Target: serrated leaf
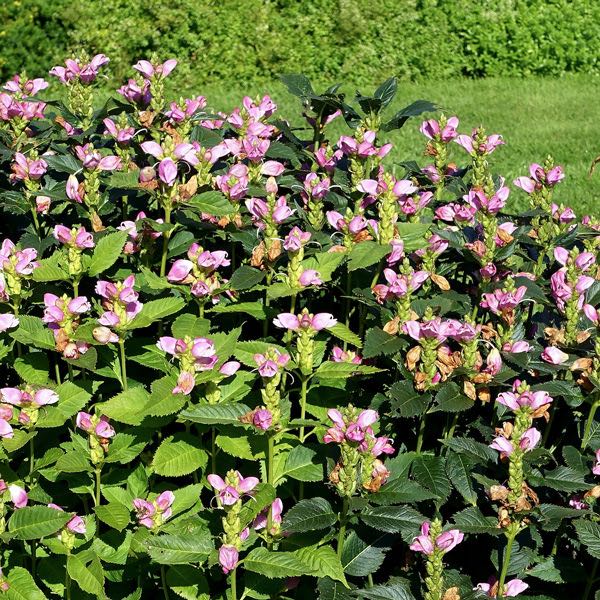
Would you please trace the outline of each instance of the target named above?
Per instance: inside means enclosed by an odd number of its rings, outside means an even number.
[[[390,405],[393,411],[397,411],[401,416],[406,418],[419,416],[425,413],[431,400],[430,394],[423,394],[414,389],[413,383],[408,381],[401,381],[393,384],[388,391],[388,395],[391,399]]]
[[[354,346],[357,348],[362,348],[362,341],[360,337],[354,333],[344,324],[339,322],[333,326],[328,328],[328,332],[337,338]]]
[[[493,535],[498,535],[503,531],[498,526],[497,517],[487,517],[476,507],[469,507],[453,516],[454,523],[465,533],[481,533]]]
[[[369,508],[360,513],[361,520],[367,525],[375,529],[389,533],[400,533],[404,539],[412,539],[425,519],[420,513],[410,506],[405,505],[401,506],[379,506]]]
[[[389,355],[394,354],[402,349],[405,345],[404,340],[397,336],[393,336],[378,327],[373,327],[367,331],[365,338],[363,353],[363,358],[372,358],[381,355]]]
[[[302,500],[293,506],[285,515],[282,526],[283,530],[293,533],[298,532],[303,532],[321,529],[325,529],[333,525],[337,520],[337,515],[333,510],[329,502],[323,498],[317,497],[314,498]]]
[[[178,434],[165,439],[160,445],[156,451],[152,463],[152,467],[157,474],[169,477],[176,477],[186,475],[203,468],[206,466],[208,458],[206,451],[201,448],[199,440],[193,436],[185,434]]]
[[[249,525],[255,518],[255,517],[272,504],[276,497],[276,493],[275,489],[272,485],[261,483],[253,490],[252,498],[244,503],[239,515],[241,526]]]
[[[196,405],[185,410],[180,413],[180,418],[193,422],[208,425],[215,425],[219,424],[226,425],[236,425],[241,426],[240,417],[246,414],[250,411],[249,407],[240,403],[223,403],[225,404],[207,405]]]
[[[200,563],[204,562],[214,548],[209,529],[195,529],[192,535],[163,535],[151,536],[145,543],[148,552],[152,560],[160,564],[181,564]]]
[[[411,593],[409,583],[391,583],[383,585],[376,585],[369,589],[359,591],[354,593],[365,600],[415,600],[415,596]]]
[[[30,540],[39,539],[55,533],[63,527],[73,517],[72,513],[65,512],[44,506],[28,506],[14,511],[8,522],[8,529],[11,535],[16,538],[22,540]]]
[[[600,560],[600,524],[591,521],[586,519],[577,519],[574,523],[580,542],[584,545],[588,553],[593,557]]]
[[[19,318],[19,324],[18,328],[10,332],[10,336],[25,346],[32,346],[47,350],[55,350],[55,343],[53,334],[45,325],[40,318],[26,315],[21,315]]]
[[[59,401],[54,405],[46,406],[44,411],[40,411],[40,415],[36,426],[39,428],[50,428],[62,426],[69,419],[85,407],[91,398],[91,394],[85,389],[69,381],[67,381],[56,387],[55,390],[59,397]]]
[[[417,482],[433,492],[439,500],[445,500],[450,493],[450,486],[445,469],[445,462],[443,457],[423,455],[416,457],[412,464],[412,473]]]
[[[369,375],[382,372],[382,369],[360,364],[344,363],[340,363],[332,361],[325,361],[318,367],[315,373],[316,376],[322,379],[343,379],[354,376],[361,375]]]
[[[444,412],[449,412],[454,413],[468,410],[474,406],[474,402],[464,394],[458,385],[454,382],[446,382],[441,388],[436,395],[435,400],[435,405],[427,413]]]
[[[248,571],[254,572],[263,575],[268,578],[277,578],[298,577],[302,575],[311,574],[309,566],[299,557],[295,553],[282,551],[272,552],[263,547],[259,547],[250,551],[244,560],[243,566]]]
[[[95,277],[107,270],[115,263],[120,256],[128,236],[127,231],[117,231],[104,236],[97,242],[92,255],[88,270],[88,276]]]
[[[299,445],[294,447],[287,456],[284,468],[280,478],[290,477],[299,481],[322,481],[324,473],[324,466],[319,460],[317,452],[311,448]]]
[[[386,534],[378,536],[374,541],[368,542],[362,539],[355,531],[351,531],[345,538],[342,551],[341,560],[344,571],[347,575],[363,577],[376,572],[383,562],[389,549],[392,539],[390,535]]]
[[[229,287],[234,290],[241,291],[252,288],[263,280],[265,276],[265,272],[246,265],[242,265],[234,272],[229,282]]]
[[[30,573],[25,569],[21,567],[13,567],[7,574],[6,578],[10,587],[7,591],[3,592],[3,597],[7,600],[47,600],[47,596],[38,587]]]
[[[349,253],[348,271],[352,271],[369,267],[377,263],[392,251],[390,244],[380,244],[376,242],[367,240],[355,245]]]
[[[234,212],[234,208],[229,200],[220,192],[212,190],[198,194],[187,200],[185,204],[189,205],[203,213],[219,217],[226,216]]]
[[[339,581],[347,586],[347,582],[344,573],[340,559],[331,546],[326,546],[302,548],[296,551],[296,555],[309,566],[311,574],[320,577],[329,577],[335,581]]]
[[[137,386],[121,392],[107,401],[99,405],[102,413],[103,414],[114,420],[131,425],[139,425],[142,421],[145,414],[145,409],[149,402],[150,396],[147,391],[143,386]]]
[[[473,461],[465,455],[449,452],[446,458],[446,464],[445,466],[448,477],[452,484],[468,503],[475,505],[477,501],[477,494],[475,493],[470,475],[473,467]]]
[[[185,305],[183,298],[168,297],[160,299],[153,300],[144,304],[142,309],[130,323],[126,327],[127,330],[148,327],[161,319],[176,313],[180,311]]]
[[[120,503],[113,502],[105,505],[96,506],[94,510],[99,519],[110,527],[118,531],[122,531],[129,524],[131,517],[130,511]]]
[[[79,586],[83,591],[101,598],[105,598],[104,589],[104,576],[102,568],[98,559],[94,559],[88,565],[77,555],[72,554],[67,557],[67,570],[72,580],[76,581]]]
[[[475,459],[478,463],[480,462],[497,461],[497,452],[488,446],[484,444],[468,438],[453,437],[453,438],[445,440],[441,440],[441,442],[455,452],[467,455]]]

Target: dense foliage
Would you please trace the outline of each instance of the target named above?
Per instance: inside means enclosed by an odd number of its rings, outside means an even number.
[[[225,0],[221,1],[97,0],[82,2],[75,0],[6,0],[0,7],[0,33],[3,51],[0,60],[0,75],[5,79],[24,68],[30,73],[50,67],[75,48],[82,46],[109,54],[113,60],[108,74],[114,83],[126,75],[129,65],[140,56],[155,51],[180,58],[181,67],[174,76],[175,83],[188,89],[220,80],[259,84],[271,81],[280,73],[302,70],[320,82],[340,78],[365,86],[394,74],[407,79],[496,76],[561,75],[572,71],[597,75],[600,71],[600,5],[593,0],[395,0],[313,0],[307,1]]]
[[[549,157],[509,185],[491,172],[490,159],[504,150],[501,134],[459,133],[457,116],[422,121],[423,146],[413,162],[389,166],[386,134],[436,107],[422,99],[393,114],[385,114],[398,84],[389,78],[370,96],[358,94],[350,104],[336,85],[321,93],[302,75],[283,78],[301,103],[306,126],[292,129],[269,96],[248,98],[228,115],[208,110],[204,96],[169,103],[163,90],[178,61],[138,61],[134,75],[102,108],[95,101],[97,78],[110,61],[102,54],[54,67],[49,73],[66,87],[66,103],[36,99],[49,93],[47,81],[12,78],[0,96],[2,242],[0,248],[0,488],[1,590],[9,598],[187,598],[322,599],[463,600],[517,596],[538,600],[574,597],[591,600],[599,583],[600,407],[599,222],[589,216],[580,221],[552,196],[565,174]],[[511,215],[510,199],[519,193],[529,200],[529,211]],[[330,141],[329,123],[345,121],[347,134]]]

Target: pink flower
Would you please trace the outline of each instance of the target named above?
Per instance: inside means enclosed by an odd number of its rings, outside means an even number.
[[[430,523],[426,521],[422,524],[421,529],[421,535],[415,537],[409,547],[412,550],[416,552],[420,552],[427,555],[431,555],[434,551],[434,545],[432,541],[429,536]]]
[[[276,498],[271,505],[271,511],[272,523],[275,525],[280,524],[282,521],[283,504],[281,498]],[[252,525],[255,530],[259,530],[263,529],[267,526],[269,509],[267,508],[260,513],[253,521]]]
[[[332,353],[331,360],[334,362],[345,362],[355,364],[362,364],[362,358],[354,352],[350,351],[345,351],[337,345],[332,348]]]
[[[113,137],[116,142],[123,145],[128,144],[135,135],[135,129],[132,127],[122,127],[109,118],[106,118],[102,121],[105,127],[104,134]]]
[[[258,353],[253,355],[254,360],[258,367],[258,371],[261,376],[268,379],[273,377],[282,370],[288,363],[290,359],[290,355],[286,353],[282,353],[275,349],[271,349],[269,355],[269,356]]]
[[[254,413],[253,420],[253,425],[258,429],[264,430],[268,430],[271,426],[272,422],[272,416],[271,412],[267,409],[259,409]]]
[[[464,534],[457,529],[452,529],[442,533],[437,537],[435,542],[437,547],[442,550],[446,553],[452,550],[457,545],[462,542],[464,538]]]
[[[554,346],[549,346],[544,349],[541,355],[542,360],[551,364],[557,365],[562,364],[568,360],[569,360],[569,355],[563,352],[558,348]]]
[[[85,534],[86,532],[86,527],[85,523],[81,517],[75,515],[67,522],[66,527],[68,530],[74,533]],[[59,511],[64,512],[64,509],[57,505],[53,503],[49,503],[48,507]]]
[[[466,150],[470,155],[474,156],[478,155],[485,156],[490,154],[499,146],[505,143],[503,140],[501,135],[495,134],[487,137],[481,142],[477,143],[476,140],[479,134],[478,130],[474,129],[471,136],[463,135],[457,136],[454,141]]]
[[[335,325],[338,321],[329,313],[320,313],[313,315],[303,311],[299,317],[290,313],[281,313],[272,322],[278,327],[295,331],[302,329],[310,331],[314,333],[324,329],[329,328]]]
[[[483,294],[483,299],[480,304],[481,307],[486,308],[495,314],[499,315],[505,312],[514,310],[518,304],[522,301],[527,291],[526,286],[521,286],[513,291],[506,291],[501,289],[497,289],[490,293]]]
[[[498,597],[514,597],[530,587],[520,579],[513,579],[505,584],[504,588]],[[485,592],[488,597],[495,598],[497,597],[496,591],[497,581],[498,581],[495,577],[491,577],[487,582],[478,584],[473,590],[479,590]]]
[[[515,392],[505,392],[498,395],[497,402],[515,411],[525,407],[533,411],[537,410],[543,406],[547,406],[551,404],[553,400],[546,391],[540,391],[532,392],[528,390],[520,394],[516,394]]]
[[[158,78],[166,78],[173,70],[177,64],[177,59],[170,59],[162,63],[153,64],[146,60],[139,60],[132,68],[142,74],[145,79],[149,80],[155,77]]]
[[[6,419],[0,417],[0,438],[5,439],[10,439],[14,437],[13,429]],[[12,410],[10,415],[12,418]]]
[[[239,553],[236,547],[232,545],[227,544],[223,544],[219,549],[219,564],[221,565],[224,575],[235,569],[238,563]]]
[[[8,490],[10,495],[11,501],[16,509],[23,508],[28,505],[28,496],[25,490],[19,486],[15,484],[8,485]],[[2,485],[6,485],[3,481]]]
[[[151,529],[155,529],[159,527],[171,516],[172,512],[171,507],[175,499],[173,491],[164,491],[151,502],[138,497],[133,500],[133,504],[139,524]]]
[[[2,388],[0,391],[0,396],[3,402],[16,406],[23,407],[33,406],[38,408],[43,406],[57,403],[59,399],[58,395],[53,390],[47,389],[39,389],[34,392],[27,390],[23,390],[16,388]]]
[[[520,439],[519,444],[522,450],[531,450],[536,447],[539,442],[541,438],[541,434],[537,429],[533,428],[528,428],[523,434]]]
[[[49,74],[55,76],[65,85],[69,85],[73,80],[77,79],[82,83],[87,85],[93,82],[97,76],[100,68],[110,61],[104,54],[99,54],[94,56],[89,63],[83,64],[77,59],[67,59],[65,62],[66,67],[56,66],[51,69]]]
[[[207,479],[210,484],[218,493],[217,498],[222,505],[229,506],[234,504],[244,495],[249,495],[258,484],[259,480],[255,477],[248,477],[244,478],[237,470],[234,475],[237,477],[238,482],[235,486],[227,484],[221,477],[215,474],[208,474]]]
[[[489,446],[491,448],[496,450],[503,456],[509,456],[513,453],[514,449],[513,444],[509,440],[502,436],[497,436]]]
[[[446,143],[454,139],[457,135],[456,127],[457,129],[459,122],[458,117],[450,117],[447,121],[445,127],[442,129],[439,122],[433,119],[425,121],[421,125],[420,132],[429,139],[434,140],[438,140]]]
[[[8,313],[0,314],[0,333],[4,332],[19,325],[19,319],[12,314]]]
[[[321,285],[323,283],[321,279],[318,271],[311,269],[307,269],[302,272],[299,278],[300,285],[304,287]]]
[[[289,252],[298,252],[310,239],[312,235],[308,232],[304,232],[295,225],[290,231],[284,240],[284,248]]]

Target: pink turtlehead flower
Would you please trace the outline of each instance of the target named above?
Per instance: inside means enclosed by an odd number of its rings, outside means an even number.
[[[304,312],[297,316],[291,313],[281,313],[273,321],[274,325],[277,327],[294,331],[303,330],[315,333],[323,329],[327,329],[337,324],[337,320],[329,313],[319,313],[314,315],[307,312]]]
[[[66,527],[68,530],[74,533],[85,534],[86,532],[86,527],[85,523],[81,517],[75,515],[67,522]],[[53,503],[49,503],[48,507],[59,511],[64,512],[64,509],[58,505]]]
[[[180,359],[189,355],[193,360],[194,367],[196,371],[203,371],[212,369],[218,361],[218,359],[213,341],[207,338],[200,337],[192,339],[188,341],[181,339],[168,336],[162,336],[157,343],[157,347],[164,352]]]
[[[350,351],[344,351],[340,346],[334,346],[332,349],[332,353],[331,360],[334,362],[342,362],[354,364],[362,364],[362,358],[354,352]]]
[[[175,494],[171,491],[164,491],[152,501],[145,500],[141,498],[134,498],[133,505],[139,524],[149,529],[155,529],[161,526],[172,514],[172,505],[175,499]]]
[[[166,111],[165,114],[173,123],[180,123],[192,117],[201,110],[206,107],[207,102],[205,96],[198,96],[191,99],[185,99],[182,105],[178,105],[175,101],[170,103],[170,110]]]
[[[551,209],[552,215],[555,220],[562,224],[566,224],[571,223],[577,219],[576,215],[572,208],[559,206],[552,202]]]
[[[304,232],[296,226],[294,226],[285,238],[283,246],[286,251],[291,252],[297,252],[305,245],[310,241],[311,235],[309,232]]]
[[[34,270],[40,265],[36,260],[38,251],[33,248],[26,248],[20,251],[11,240],[5,239],[0,247],[0,270],[9,273],[13,273],[18,276],[28,276],[32,274]]]
[[[105,125],[104,135],[109,135],[119,144],[125,145],[131,141],[135,134],[135,130],[132,126],[126,127],[122,127],[109,118],[105,118],[103,121],[104,127]]]
[[[525,451],[531,450],[537,446],[541,438],[540,432],[534,428],[528,428],[522,435],[519,441],[519,447]],[[512,442],[502,436],[497,436],[490,445],[490,447],[500,452],[501,456],[510,456],[514,451],[514,446]]]
[[[520,188],[527,193],[531,195],[534,191],[538,191],[545,187],[553,187],[565,177],[562,166],[557,166],[547,171],[540,164],[534,163],[529,167],[530,177],[522,176],[514,180],[514,185]]]
[[[71,299],[64,297],[61,298],[51,293],[44,294],[45,309],[42,321],[50,325],[50,329],[56,330],[70,322],[77,319],[79,315],[83,314],[91,309],[91,305],[86,296],[81,296]]]
[[[368,442],[373,441],[376,445],[378,438],[374,437],[371,427],[378,419],[378,413],[372,409],[362,410],[354,421],[346,422],[341,412],[336,409],[330,409],[327,414],[334,426],[328,429],[323,439],[324,443],[341,443],[345,440],[355,443],[361,444],[360,451],[368,450]],[[387,450],[389,440],[385,437],[385,442],[380,442],[377,446],[378,454]]]
[[[270,357],[259,353],[254,354],[253,358],[258,367],[259,374],[264,378],[271,378],[284,369],[290,360],[290,354],[280,352],[277,350],[273,350]]]
[[[320,279],[320,275],[318,271],[311,269],[305,269],[302,273],[299,278],[299,282],[301,286],[305,287],[322,285],[323,281]]]
[[[492,598],[501,597],[515,597],[530,587],[526,583],[519,579],[514,579],[505,583],[504,588],[498,597],[496,591],[498,581],[495,577],[491,577],[487,582],[478,584],[473,590],[479,590],[485,592],[487,596]]]
[[[150,82],[145,79],[141,85],[134,79],[129,79],[128,83],[119,88],[117,92],[129,102],[137,105],[143,108],[147,106],[151,101]]]
[[[517,390],[519,382],[515,382],[512,392],[504,392],[498,395],[497,402],[515,411],[525,408],[535,411],[541,407],[550,405],[554,400],[546,391],[538,391],[534,392],[527,390],[519,394]]]
[[[343,153],[349,156],[356,156],[363,159],[372,156],[376,156],[383,159],[392,149],[392,144],[386,144],[379,148],[375,145],[376,137],[376,131],[367,130],[362,137],[362,141],[359,141],[352,137],[346,136],[341,136],[338,141],[338,147]]]
[[[322,146],[316,150],[314,154],[317,164],[326,171],[330,173],[334,170],[337,163],[342,158],[343,154],[341,150],[333,151],[330,147]]]
[[[69,85],[76,79],[86,85],[92,83],[97,77],[100,68],[110,61],[104,54],[96,54],[89,63],[82,63],[77,59],[67,59],[65,62],[65,67],[60,66],[56,66],[51,69],[49,74],[56,77],[65,85]]]
[[[486,137],[484,141],[476,145],[477,130],[474,129],[471,136],[463,135],[458,135],[454,141],[462,147],[472,156],[478,155],[485,156],[490,154],[499,146],[505,143],[503,140],[501,135],[495,134]]]
[[[547,346],[543,351],[541,355],[542,360],[551,364],[558,365],[562,364],[568,360],[569,360],[569,355],[563,352],[558,348],[554,346]]]
[[[457,529],[448,530],[437,536],[433,541],[430,536],[430,523],[426,521],[421,525],[421,535],[415,537],[409,548],[416,552],[420,552],[427,555],[431,555],[436,548],[446,553],[452,550],[457,545],[462,542],[464,538],[464,534]]]
[[[271,509],[272,523],[275,525],[281,524],[282,520],[283,504],[282,500],[280,498],[276,498],[271,505]],[[269,507],[260,513],[253,521],[252,526],[255,530],[259,530],[264,529],[267,525]]]
[[[569,506],[576,510],[585,510],[589,509],[589,503],[585,502],[584,498],[582,494],[575,494],[569,501]]]
[[[36,203],[36,212],[40,214],[47,214],[50,208],[51,204],[51,198],[47,196],[37,196],[35,201]]]
[[[17,181],[27,180],[36,181],[40,179],[47,171],[47,164],[45,160],[41,159],[32,160],[27,157],[21,152],[17,152],[14,157],[15,159],[11,166],[12,172],[8,179],[13,183]]]
[[[19,325],[19,319],[9,312],[4,314],[0,314],[0,333],[4,332]]]
[[[411,320],[405,322],[402,327],[403,332],[407,334],[416,341],[423,339],[435,339],[440,343],[445,342],[448,336],[453,334],[455,330],[455,326],[447,321],[443,321],[439,316],[431,320],[422,322]]]
[[[79,145],[75,147],[75,153],[78,159],[83,163],[83,167],[88,170],[105,171],[121,170],[121,159],[117,156],[113,155],[103,156],[94,148],[92,144],[88,143],[82,146]]]
[[[429,277],[428,271],[413,271],[410,275],[402,274],[398,274],[391,269],[386,268],[383,273],[388,285],[382,284],[378,284],[373,287],[373,292],[380,303],[390,299],[395,300],[401,298],[418,290]]]
[[[133,69],[139,72],[145,79],[149,80],[153,78],[165,78],[174,70],[177,65],[177,59],[170,59],[161,64],[159,63],[153,64],[146,60],[139,60],[133,67]]]
[[[231,571],[235,569],[238,563],[239,553],[236,547],[232,545],[227,544],[223,544],[219,549],[219,563],[221,566],[224,574],[227,574]]]
[[[232,201],[238,201],[245,197],[248,190],[249,184],[248,167],[242,163],[236,163],[223,175],[219,175],[215,177],[215,186]]]
[[[4,418],[0,418],[0,438],[5,439],[10,439],[14,437],[14,432],[12,427],[8,421]],[[10,415],[6,414],[7,418],[12,418],[12,410],[10,410]],[[9,412],[3,410],[3,414],[4,412],[8,413]]]
[[[442,128],[437,120],[431,119],[423,122],[420,127],[420,132],[429,139],[446,143],[452,141],[458,135],[456,130],[460,120],[455,116],[448,118],[445,126]]]
[[[490,293],[483,294],[483,298],[480,304],[481,307],[486,308],[495,314],[500,315],[505,312],[514,310],[518,304],[522,301],[527,291],[527,286],[521,286],[513,291],[506,291],[501,289],[497,289]]]
[[[526,340],[520,340],[515,342],[507,342],[503,344],[502,349],[503,352],[512,353],[516,354],[517,353],[530,352],[531,346]]]
[[[502,436],[497,436],[492,442],[489,447],[496,450],[503,456],[510,456],[514,451],[514,447],[512,443],[506,438]]]
[[[5,481],[0,479],[0,495],[8,491],[11,501],[16,509],[24,508],[28,503],[28,496],[25,490],[19,486],[14,484],[7,485]]]
[[[258,409],[254,414],[252,424],[258,429],[266,431],[271,427],[272,421],[272,413],[267,409]]]
[[[216,496],[221,505],[230,506],[234,504],[245,495],[251,495],[251,493],[260,481],[255,477],[243,477],[240,473],[236,471],[238,482],[235,486],[229,485],[219,476],[215,474],[209,474],[207,478],[208,482],[217,492]]]
[[[510,192],[509,188],[501,185],[501,186],[489,199],[481,189],[471,189],[467,195],[463,196],[463,199],[471,206],[477,210],[483,211],[491,214],[495,214],[504,208]]]
[[[93,248],[95,245],[92,233],[88,232],[83,226],[71,229],[63,225],[56,225],[53,231],[54,238],[61,243],[80,250]]]
[[[120,328],[130,323],[137,314],[142,310],[143,306],[138,300],[139,294],[134,290],[135,280],[135,276],[131,275],[121,282],[114,283],[102,280],[97,282],[95,288],[96,293],[103,298],[102,305],[105,311],[97,321],[102,325],[111,328]]]
[[[81,186],[78,181],[76,176],[72,174],[68,177],[66,185],[66,194],[68,198],[80,204],[84,202],[85,191],[82,183]]]
[[[592,473],[595,475],[600,475],[600,448],[596,450],[595,457],[595,463],[592,469]]]
[[[474,206],[456,203],[449,203],[439,207],[435,211],[436,218],[447,222],[468,223],[472,223],[477,210]]]
[[[115,436],[116,432],[109,422],[109,418],[103,415],[98,418],[90,414],[80,410],[76,417],[76,426],[91,435],[104,439],[109,439]]]
[[[47,88],[49,84],[42,78],[38,78],[31,80],[24,80],[17,74],[4,85],[3,89],[12,94],[23,97],[35,96],[38,92]]]
[[[3,402],[14,406],[23,407],[33,406],[38,408],[44,406],[57,403],[59,399],[58,395],[52,390],[45,388],[39,389],[34,392],[27,390],[22,390],[18,388],[7,388],[0,389],[0,396]]]

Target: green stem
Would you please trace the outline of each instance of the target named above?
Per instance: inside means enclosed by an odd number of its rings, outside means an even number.
[[[300,419],[303,421],[306,415],[306,407],[308,383],[308,377],[302,375],[301,387],[300,400],[300,404],[301,410]],[[304,443],[305,435],[305,428],[303,423],[300,428],[300,433],[299,438],[301,443]]]
[[[36,574],[36,561],[37,541],[35,540],[31,540],[30,542],[31,556],[31,575],[35,580]]]
[[[78,280],[73,280],[73,287],[74,297],[78,297],[79,295],[79,284]]]
[[[124,343],[124,339],[119,339],[120,359],[121,381],[123,391],[128,389],[127,379],[126,364],[126,356]]]
[[[517,529],[509,534],[507,532],[507,543],[504,555],[503,563],[502,568],[498,582],[498,587],[497,598],[503,597],[503,591],[512,551],[512,547],[518,531]]]
[[[274,436],[269,433],[268,436],[267,464],[266,463],[267,479],[267,483],[273,486],[274,482],[274,449],[275,443]],[[267,536],[271,535],[273,525],[272,508],[272,504],[269,508],[267,518]]]
[[[426,425],[426,416],[425,413],[422,417],[420,422],[418,436],[416,450],[416,451],[418,455],[421,451],[424,437]]]
[[[597,410],[600,405],[600,397],[594,401],[594,402],[591,406],[589,414],[585,425],[583,439],[582,437],[581,447],[582,451],[586,447],[589,440],[590,433],[592,424],[594,420],[595,414]]]
[[[373,582],[373,577],[371,573],[370,572],[367,576],[367,588],[373,588],[374,583]]]
[[[168,587],[166,581],[166,573],[164,565],[161,565],[161,570],[160,568],[161,576],[161,582],[163,590],[163,592],[165,600],[169,600],[169,596]]]
[[[73,368],[71,364],[69,363],[67,363],[68,373],[68,380],[72,382],[74,378]]]
[[[35,437],[32,437],[29,441],[29,480],[30,486],[33,481],[34,464],[35,450],[35,443],[34,441]]]
[[[588,577],[586,588],[582,600],[588,600],[589,597],[592,590],[592,586],[594,583],[600,560],[599,559],[595,559],[589,578]]]
[[[68,562],[70,554],[70,551],[67,551],[67,562],[65,566],[65,596],[66,600],[71,600],[71,579],[68,570]]]
[[[237,600],[237,577],[236,579],[237,571],[237,567],[231,571],[230,581],[231,591],[231,600]]]
[[[338,535],[337,546],[337,555],[341,558],[343,547],[346,529],[347,521],[347,515],[349,507],[349,500],[345,495],[343,498],[342,510],[340,514],[340,527]]]
[[[351,312],[351,298],[350,298],[352,291],[352,273],[348,270],[346,280],[346,290],[345,313],[345,325],[349,328]],[[348,345],[347,341],[344,341],[343,346],[344,351],[346,351]]]
[[[216,472],[216,431],[214,427],[211,430],[211,463],[212,473],[215,474]]]
[[[95,502],[95,506],[100,506],[101,502],[101,472],[102,468],[99,464],[95,469],[95,494],[94,498]]]
[[[170,230],[163,232],[163,243],[161,259],[160,272],[160,276],[161,278],[165,276],[168,250],[168,245],[170,238]],[[164,213],[165,211],[164,224],[171,224],[171,208],[166,206],[165,205]]]

